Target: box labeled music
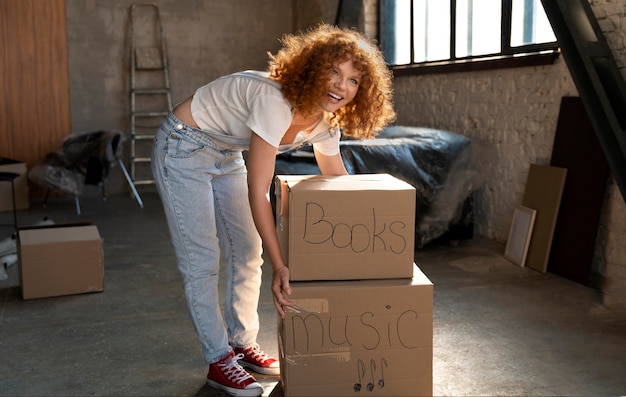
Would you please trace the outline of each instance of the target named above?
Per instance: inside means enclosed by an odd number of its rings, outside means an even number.
[[[417,266],[413,266],[414,272],[413,277],[408,279],[384,279],[356,281],[291,282],[293,293],[288,297],[296,306],[286,309],[286,316],[278,319],[279,357],[281,364],[281,384],[284,396],[355,396],[362,395],[375,396],[432,395],[433,319],[433,285]]]

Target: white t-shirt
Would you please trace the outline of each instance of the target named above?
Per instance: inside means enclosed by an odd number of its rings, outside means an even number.
[[[304,143],[312,141],[315,149],[328,156],[338,154],[340,133],[338,128],[331,129],[327,121],[323,119],[309,134],[299,133],[292,145],[280,145],[280,141],[292,122],[292,112],[291,105],[282,94],[279,84],[267,78],[267,73],[251,71],[246,71],[225,76],[199,88],[194,94],[191,104],[191,110],[192,116],[197,125],[203,130],[236,137],[249,139],[253,131],[269,144],[284,151],[292,147],[297,147]]]

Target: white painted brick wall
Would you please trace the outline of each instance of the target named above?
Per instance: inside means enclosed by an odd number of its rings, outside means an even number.
[[[603,301],[606,306],[614,308],[626,309],[626,206],[625,201],[615,183],[611,181],[607,191],[606,198],[602,214],[596,246],[595,264],[603,270],[604,282],[602,288]],[[590,4],[609,45],[618,66],[622,72],[622,76],[626,77],[626,2],[622,0],[591,0]]]
[[[477,235],[503,242],[507,239],[514,205],[520,204],[525,188],[529,163],[549,164],[561,97],[578,95],[563,60],[559,59],[555,65],[539,67],[504,69],[493,71],[441,74],[410,77],[399,77],[395,79],[395,98],[398,115],[397,124],[439,128],[461,133],[474,139],[483,147],[484,188],[480,192],[477,202]]]
[[[475,205],[476,219],[475,235],[503,242],[507,239],[514,207],[522,201],[529,165],[533,163],[549,164],[562,96],[578,96],[577,91],[562,56],[554,65],[488,71],[401,77],[395,78],[395,99],[398,116],[397,124],[439,128],[461,133],[476,140],[483,148],[484,185],[478,193]],[[612,179],[608,185],[599,228],[593,267],[603,277],[602,290],[605,305],[615,308],[626,308],[626,204]],[[622,0],[591,0],[591,4],[624,75],[626,70],[626,2]]]

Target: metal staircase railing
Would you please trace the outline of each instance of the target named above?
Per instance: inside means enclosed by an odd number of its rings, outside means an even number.
[[[590,6],[588,0],[542,0],[544,8],[559,42],[565,60],[605,155],[610,169],[624,199],[626,202],[626,84]]]

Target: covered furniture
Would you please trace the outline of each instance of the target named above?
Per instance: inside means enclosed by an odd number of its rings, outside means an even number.
[[[388,173],[416,187],[416,214],[415,247],[420,248],[433,241],[442,239],[453,240],[472,238],[473,234],[473,206],[472,193],[479,187],[481,176],[475,160],[476,144],[468,138],[453,132],[428,128],[401,126],[388,126],[375,139],[359,140],[344,137],[340,143],[340,148],[345,167],[350,174],[380,173]],[[301,174],[319,175],[320,171],[315,162],[311,147],[305,147],[297,151],[282,154],[277,157],[275,172],[278,175]]]

